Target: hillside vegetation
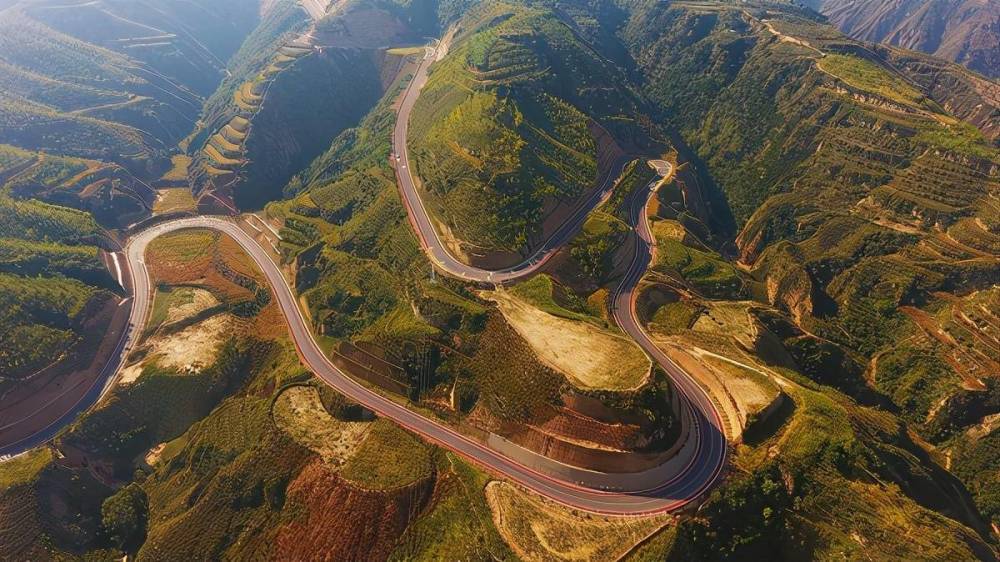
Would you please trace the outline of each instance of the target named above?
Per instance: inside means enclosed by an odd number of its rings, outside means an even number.
[[[83,416],[53,444],[6,463],[0,482],[0,555],[5,558],[110,557],[126,552],[140,560],[173,560],[217,552],[220,556],[298,558],[323,550],[341,557],[385,559],[397,551],[404,557],[432,551],[443,557],[481,557],[488,552],[504,554],[506,547],[491,524],[481,491],[486,478],[460,460],[426,444],[387,421],[376,419],[328,388],[316,385],[298,365],[294,349],[284,332],[268,329],[281,321],[275,305],[248,311],[214,352],[212,363],[192,373],[161,367],[154,355],[147,356],[139,378],[118,385],[101,407]],[[197,285],[222,296],[244,288],[260,277],[231,240],[198,231],[175,234],[154,243],[155,281],[170,286]],[[365,428],[354,448],[331,448],[335,426]],[[185,305],[165,302],[168,317]],[[233,275],[245,275],[244,284],[234,288]],[[323,441],[308,433],[322,430]],[[365,527],[348,522],[369,521]],[[194,252],[189,243],[200,242]]]
[[[295,1],[272,2],[258,24],[246,37],[239,49],[228,62],[226,76],[215,91],[204,101],[198,126],[187,141],[187,148],[193,159],[188,168],[188,181],[195,195],[209,202],[209,208],[213,208],[211,201],[219,197],[226,205],[233,206],[233,187],[239,180],[238,172],[246,161],[243,156],[245,143],[250,131],[251,119],[262,105],[264,94],[277,74],[309,51],[306,45],[293,45],[294,40],[307,28],[309,18]]]
[[[542,69],[564,53],[540,48],[563,37],[589,41],[609,60],[635,60],[635,94],[690,147],[691,169],[701,160],[728,202],[741,232],[732,247],[702,218],[693,175],[683,173],[657,197],[659,212],[676,226],[658,221],[655,281],[670,284],[682,296],[653,321],[680,336],[699,321],[697,344],[707,351],[757,367],[736,369],[721,359],[711,361],[749,405],[749,390],[771,398],[753,403],[754,411],[783,393],[786,406],[745,420],[750,447],[740,453],[749,475],[720,490],[712,516],[650,542],[653,552],[709,556],[717,539],[729,537],[734,558],[778,550],[812,557],[845,549],[855,532],[862,548],[888,533],[925,532],[960,537],[946,544],[897,545],[914,558],[989,556],[985,528],[927,444],[905,435],[949,436],[958,404],[974,403],[983,413],[992,412],[988,395],[961,389],[968,375],[954,366],[984,362],[973,333],[941,352],[941,369],[919,368],[916,360],[878,359],[866,374],[867,360],[895,342],[894,329],[917,330],[920,309],[944,321],[943,295],[985,289],[996,274],[996,259],[986,245],[996,233],[989,194],[996,189],[996,153],[990,121],[965,104],[977,98],[975,76],[952,68],[943,74],[957,86],[950,92],[929,88],[931,77],[916,72],[917,63],[894,51],[868,51],[799,10],[637,2],[621,9],[564,2],[558,24],[544,10],[494,4],[496,19],[469,13],[443,60],[436,63],[412,117],[410,147],[434,213],[471,254],[513,249],[522,228],[500,244],[493,231],[538,215],[547,204],[527,187],[548,172],[515,175],[558,134],[579,134],[573,147],[590,146],[581,134],[589,119],[601,114],[568,93],[575,79],[564,77],[565,88],[548,90]],[[294,257],[312,317],[328,335],[394,348],[393,338],[438,338],[421,320],[446,333],[462,325],[461,352],[474,349],[465,324],[440,324],[423,304],[428,287],[381,273],[415,259],[413,245],[384,166],[390,123],[378,107],[357,129],[348,131],[304,174],[292,200],[269,209],[285,220],[286,248]],[[502,421],[555,426],[540,413],[555,394],[555,378],[526,359],[513,364],[505,357],[531,357],[505,324],[490,316],[471,362],[448,353],[430,380],[457,371],[456,394]],[[512,289],[550,313],[578,319],[599,317],[601,288],[536,282],[540,277]],[[726,314],[751,310],[750,330],[762,339],[728,341]],[[574,281],[584,250],[556,263],[555,279]],[[555,119],[538,105],[541,93],[568,104],[569,121]],[[745,516],[765,509],[791,514],[748,531]],[[789,388],[756,371],[773,364],[784,366]],[[818,437],[812,426],[843,429],[841,446]],[[518,197],[494,198],[500,170]],[[795,431],[810,442],[807,453],[783,447]],[[905,505],[896,524],[882,523],[886,505]],[[936,345],[931,324],[907,344]],[[828,493],[846,487],[857,487],[861,504]],[[929,424],[914,408],[940,403],[948,396]],[[595,263],[612,264],[612,248],[594,248]],[[619,15],[596,23],[584,16],[591,9]],[[489,375],[513,369],[523,374],[515,383]],[[978,476],[965,481],[985,491],[989,480]],[[499,215],[516,201],[529,211]],[[478,356],[487,360],[490,372],[477,369]],[[528,139],[528,126],[548,136]],[[859,404],[882,404],[897,415]],[[848,503],[840,518],[827,511]],[[380,267],[347,256],[372,257]],[[546,162],[583,162],[564,156]],[[723,303],[702,308],[705,299]]]
[[[612,142],[631,142],[637,133],[637,105],[619,70],[588,47],[573,29],[547,10],[494,2],[471,11],[443,60],[434,66],[411,117],[409,147],[430,206],[447,231],[474,256],[498,252],[525,252],[555,225],[542,226],[558,205],[572,205],[598,181],[604,155],[613,151]],[[617,134],[612,138],[601,126]]]
[[[164,167],[164,154],[194,126],[202,99],[218,84],[222,62],[232,54],[246,29],[256,18],[223,3],[207,8],[169,1],[157,11],[137,8],[131,3],[111,0],[77,5],[58,5],[28,0],[6,9],[0,25],[0,66],[3,70],[4,94],[0,101],[0,131],[5,141],[25,148],[117,162],[138,173],[151,173]]]
[[[814,380],[842,389],[864,403],[880,404],[897,413],[925,438],[942,445],[957,430],[996,410],[993,368],[992,307],[974,305],[1000,274],[1000,255],[992,245],[998,234],[994,199],[1000,186],[1000,160],[991,123],[966,108],[979,78],[954,67],[940,73],[957,86],[949,92],[928,88],[931,72],[944,67],[920,67],[920,56],[863,47],[803,13],[792,10],[642,3],[621,28],[621,36],[646,78],[644,90],[695,149],[725,193],[742,229],[734,241],[740,281],[756,299],[779,308],[790,320],[765,320],[788,349],[784,358]],[[690,236],[658,254],[702,296],[714,296],[698,277],[738,273]],[[698,308],[674,304],[671,313],[657,320],[678,330],[690,327],[685,315]],[[963,416],[960,405],[976,411]]]
[[[108,291],[115,284],[98,257],[98,248],[94,246],[99,228],[90,216],[81,212],[32,201],[19,202],[0,194],[0,301],[0,331],[3,342],[0,353],[0,382],[17,380],[59,359],[81,336],[85,321],[95,304],[112,296]]]

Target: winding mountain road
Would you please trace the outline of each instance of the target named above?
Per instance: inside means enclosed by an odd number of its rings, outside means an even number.
[[[655,244],[646,216],[646,206],[659,182],[655,181],[642,190],[638,190],[628,198],[629,222],[636,232],[634,257],[622,281],[611,296],[611,312],[618,326],[638,343],[667,373],[682,398],[683,415],[689,416],[692,426],[689,438],[695,441],[696,449],[694,459],[675,474],[664,473],[662,484],[640,494],[660,498],[655,511],[675,510],[698,497],[720,478],[726,463],[727,446],[720,414],[707,391],[654,344],[639,322],[635,311],[636,289],[652,258],[652,249]],[[498,270],[486,270],[463,263],[450,253],[440,237],[418,191],[409,157],[407,140],[410,114],[426,82],[431,64],[438,59],[434,50],[429,50],[415,73],[400,102],[393,137],[394,155],[397,183],[411,223],[428,258],[443,272],[465,280],[498,284],[524,278],[534,273],[578,232],[589,213],[610,197],[615,180],[628,161],[622,159],[614,165],[600,185],[572,214],[535,253],[518,265]],[[621,498],[622,513],[635,509],[627,500]],[[586,501],[576,506],[589,509]]]
[[[590,512],[614,515],[637,515],[672,512],[696,501],[720,479],[727,460],[727,446],[719,414],[705,390],[652,343],[635,315],[636,288],[652,256],[653,240],[646,218],[645,207],[658,182],[653,182],[645,189],[634,192],[627,201],[630,221],[636,231],[634,257],[623,280],[613,293],[611,311],[618,325],[655,359],[668,374],[681,398],[682,415],[691,423],[685,456],[654,470],[654,485],[630,492],[598,490],[544,474],[485,444],[467,437],[439,420],[428,418],[364,386],[333,365],[317,343],[294,294],[271,255],[233,220],[207,216],[178,219],[152,226],[130,238],[126,247],[124,260],[133,291],[129,327],[119,342],[116,355],[106,368],[107,378],[61,418],[60,426],[99,400],[106,391],[148,320],[153,292],[144,256],[149,243],[161,235],[184,229],[201,228],[216,230],[233,238],[252,258],[264,274],[287,321],[289,330],[302,361],[325,383],[364,406],[439,445],[457,453],[490,472],[509,479],[558,502]],[[399,186],[413,226],[429,259],[443,272],[463,279],[487,283],[500,283],[530,276],[578,231],[589,213],[610,195],[615,174],[611,172],[601,185],[537,251],[520,265],[496,271],[480,269],[460,262],[445,249],[418,194],[410,171],[405,142],[409,116],[434,57],[431,51],[420,67],[402,101],[393,138],[398,154],[396,165]],[[35,445],[55,435],[52,426],[20,446]],[[603,475],[612,481],[629,475]],[[626,488],[612,484],[607,489]]]
[[[231,220],[215,217],[193,217],[160,224],[142,232],[130,240],[127,249],[127,262],[135,289],[131,320],[133,326],[144,326],[151,306],[150,299],[153,293],[144,257],[148,244],[161,235],[178,230],[196,228],[212,229],[230,236],[241,246],[260,268],[271,287],[288,324],[289,330],[301,358],[314,374],[338,391],[382,416],[390,419],[430,441],[464,456],[490,472],[510,479],[556,501],[591,512],[619,515],[649,514],[675,510],[695,499],[716,480],[722,466],[702,461],[702,457],[724,455],[725,442],[701,442],[694,461],[680,474],[665,474],[662,485],[642,492],[628,493],[595,490],[553,478],[530,468],[480,442],[473,440],[440,421],[426,417],[358,383],[332,363],[321,349],[301,311],[294,293],[268,252],[252,237]],[[125,348],[125,354],[131,347],[131,341]]]

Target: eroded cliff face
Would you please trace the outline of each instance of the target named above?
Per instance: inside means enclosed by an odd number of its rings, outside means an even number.
[[[1000,105],[1000,85],[996,81],[996,75],[992,80],[964,70],[960,67],[936,58],[908,50],[880,45],[872,47],[874,51],[905,70],[909,76],[927,92],[928,96],[938,103],[948,112],[974,125],[988,138],[995,141],[1000,137],[1000,114],[997,110]]]
[[[790,313],[797,323],[801,323],[815,313],[812,295],[815,290],[811,279],[805,270],[801,254],[791,244],[782,244],[770,250],[754,271],[763,278],[768,301],[773,305]]]

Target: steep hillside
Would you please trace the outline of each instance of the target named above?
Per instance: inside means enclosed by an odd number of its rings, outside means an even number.
[[[259,208],[266,202],[281,197],[282,187],[299,171],[325,150],[336,135],[357,122],[378,99],[383,92],[382,68],[393,64],[382,52],[330,49],[303,57],[288,69],[277,75],[266,89],[267,100],[253,116],[247,129],[241,156],[246,162],[239,170],[239,176],[234,186],[236,202],[240,208]]]
[[[187,143],[187,151],[193,158],[187,170],[188,182],[196,196],[208,203],[210,209],[219,209],[213,202],[221,200],[223,209],[232,206],[232,186],[237,180],[237,171],[243,162],[241,152],[248,133],[251,118],[262,103],[261,93],[265,91],[275,75],[310,50],[303,46],[286,46],[308,26],[308,15],[293,1],[272,2],[260,23],[246,38],[240,48],[230,61],[227,76],[205,102],[198,126]]]
[[[120,53],[139,63],[136,70],[146,75],[159,74],[203,97],[211,93],[218,84],[226,62],[236,51],[246,35],[256,25],[261,11],[236,1],[200,3],[169,0],[162,2],[132,2],[121,0],[103,0],[78,4],[29,0],[22,4],[30,17],[54,30],[88,43]]]
[[[23,164],[12,166],[8,173],[0,172],[0,178],[6,177],[4,189],[16,199],[36,199],[54,204],[87,211],[102,225],[110,228],[123,227],[146,216],[155,197],[154,191],[148,184],[126,169],[116,164],[84,159],[57,156],[47,153],[26,151],[10,146],[0,145],[0,153],[23,158]]]
[[[57,360],[82,338],[85,321],[100,301],[112,298],[104,289],[112,288],[113,283],[98,256],[98,248],[93,244],[99,240],[98,227],[89,216],[80,212],[33,202],[17,202],[0,195],[0,215],[3,227],[0,231],[0,269],[3,288],[0,292],[4,302],[1,323],[4,342],[0,370],[3,382],[16,381]]]
[[[0,447],[8,447],[32,436],[56,420],[97,379],[112,346],[102,345],[103,336],[120,330],[125,317],[120,311],[119,287],[102,260],[102,249],[111,245],[91,216],[81,211],[42,203],[36,200],[22,201],[12,199],[6,190],[0,192],[0,353]]]
[[[841,389],[868,403],[887,404],[934,442],[940,442],[957,429],[995,411],[996,342],[991,334],[993,308],[974,304],[987,297],[1000,272],[996,197],[1000,186],[1000,155],[994,145],[996,117],[995,85],[953,69],[955,88],[939,88],[927,72],[944,65],[902,50],[867,49],[800,13],[770,9],[648,4],[639,6],[620,33],[647,80],[644,89],[692,144],[726,194],[743,229],[736,238],[739,268],[748,274],[754,296],[785,311],[799,328],[781,336],[796,364],[810,377]],[[978,404],[972,417],[963,416],[959,404]]]
[[[953,115],[974,125],[989,139],[996,145],[1000,144],[1000,91],[1000,86],[995,79],[990,80],[939,59],[912,51],[892,47],[873,46],[872,50],[906,72],[907,76],[916,82],[928,96]]]
[[[222,79],[223,65],[259,18],[256,12],[235,3],[202,5],[180,2],[154,4],[114,1],[71,4],[26,0],[6,8],[0,21],[0,66],[4,93],[0,101],[0,134],[6,142],[30,149],[115,162],[148,177],[165,169],[165,154],[190,131],[196,120],[203,99]]]
[[[1000,78],[1000,52],[997,47],[1000,42],[1000,3],[995,0],[891,0],[868,2],[852,0],[812,0],[806,4],[827,16],[831,22],[849,36],[865,41],[878,42],[931,54],[943,59],[956,62],[988,77]]]
[[[575,31],[551,11],[495,2],[472,11],[457,25],[458,32],[443,59],[435,65],[411,115],[409,145],[424,192],[445,236],[471,260],[511,264],[550,234],[572,206],[607,174],[622,148],[646,144],[637,122],[641,119],[639,104],[620,70],[585,43]]]
[[[403,68],[404,59],[385,50],[388,46],[411,44],[436,31],[436,21],[427,19],[432,12],[412,6],[362,0],[334,3],[313,23],[294,1],[277,2],[234,57],[228,77],[206,103],[201,128],[191,145],[199,148],[189,175],[204,208],[228,211],[233,207],[256,208],[281,196],[281,188],[303,168],[330,146],[330,142],[343,130],[354,125],[371,109]]]

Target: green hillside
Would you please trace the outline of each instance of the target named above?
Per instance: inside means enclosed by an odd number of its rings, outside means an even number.
[[[306,16],[294,2],[277,2],[264,16],[259,23],[244,39],[237,50],[227,61],[228,74],[206,100],[201,111],[201,119],[205,125],[201,132],[200,141],[212,131],[221,128],[232,116],[233,95],[241,84],[264,70],[275,55],[283,41],[305,27]],[[197,137],[193,144],[200,144]]]
[[[98,248],[93,245],[100,229],[89,214],[33,201],[17,201],[0,194],[0,309],[0,332],[3,340],[0,355],[0,384],[17,380],[57,360],[82,338],[85,322],[96,311],[90,308],[112,297],[108,290],[115,284],[98,257]]]
[[[0,23],[0,82],[4,89],[0,101],[0,134],[4,142],[30,149],[119,163],[135,173],[155,177],[167,168],[168,152],[194,128],[205,97],[214,91],[223,77],[226,63],[257,24],[262,14],[244,8],[241,2],[227,1],[205,4],[168,0],[155,7],[118,0],[63,4],[41,0],[23,0],[6,7]]]
[[[310,19],[295,1],[281,1],[273,4],[227,64],[226,77],[203,105],[198,126],[187,141],[187,150],[194,158],[188,170],[188,182],[197,197],[216,198],[229,202],[234,200],[234,187],[243,180],[243,168],[249,161],[246,157],[246,145],[252,129],[252,120],[263,106],[264,97],[276,77],[311,50],[307,45],[294,43],[308,28]],[[293,155],[299,148],[292,139],[278,154]],[[265,151],[260,167],[264,170],[270,170],[267,159],[275,153]],[[274,190],[288,178],[281,178],[281,171],[276,185],[266,185],[267,190]],[[266,195],[245,191],[246,195],[267,199]],[[282,137],[281,129],[266,134]],[[322,148],[312,148],[318,152]]]
[[[610,130],[618,142],[629,143],[637,133],[638,105],[620,70],[593,50],[567,25],[547,9],[492,2],[470,12],[444,59],[434,66],[411,117],[409,144],[414,163],[434,213],[473,252],[522,251],[539,242],[543,220],[556,203],[572,204],[595,184],[600,156],[612,147],[599,145],[598,124]]]
[[[920,333],[920,328],[899,307],[934,307],[940,291],[956,294],[989,287],[999,267],[989,245],[996,236],[996,209],[988,195],[1000,182],[995,170],[1000,154],[977,128],[960,121],[923,93],[909,75],[873,53],[854,48],[845,38],[815,23],[792,16],[791,21],[758,19],[735,10],[705,12],[657,6],[627,24],[625,36],[634,42],[633,51],[649,76],[697,76],[686,88],[651,81],[646,89],[688,136],[724,190],[744,228],[736,239],[741,262],[752,266],[755,278],[767,286],[766,300],[784,308],[810,330],[863,356],[872,356],[899,340],[901,333]],[[718,52],[726,64],[706,65],[702,52]],[[697,35],[676,43],[678,33],[664,30],[697,29]],[[653,28],[663,39],[648,41]],[[724,86],[721,96],[704,95]]]
[[[198,194],[214,193],[242,208],[259,208],[269,201],[280,198],[282,186],[330,146],[331,141],[344,130],[353,126],[375,105],[388,87],[393,87],[404,58],[383,49],[387,45],[406,44],[421,40],[428,33],[436,33],[436,22],[425,21],[429,12],[419,7],[364,1],[338,3],[322,20],[313,23],[295,2],[277,2],[233,58],[226,79],[206,102],[199,130],[190,143],[197,150],[190,180]],[[425,35],[418,35],[415,30],[427,28]]]
[[[619,385],[580,384],[546,343],[580,337],[566,356],[582,365],[602,355],[627,363],[594,342],[620,341],[610,300],[636,255],[630,216],[656,175],[648,160],[665,159],[672,169],[648,204],[654,258],[638,286],[635,312],[654,345],[711,390],[730,442],[726,475],[697,508],[639,521],[582,513],[505,482],[345,399],[304,370],[264,281],[236,244],[222,235],[188,232],[157,240],[148,263],[156,282],[155,320],[107,398],[43,447],[0,465],[0,559],[182,559],[605,560],[611,542],[621,560],[995,560],[998,554],[1000,433],[1000,176],[996,84],[934,58],[849,40],[808,9],[785,3],[635,0],[348,0],[316,23],[292,0],[245,6],[164,0],[161,19],[124,0],[101,0],[78,7],[47,2],[7,9],[41,40],[0,38],[0,105],[14,146],[0,145],[0,393],[79,343],[91,311],[114,298],[116,284],[98,258],[108,229],[144,215],[149,196],[128,179],[157,168],[175,133],[134,134],[133,110],[152,120],[183,113],[195,195],[209,194],[255,208],[280,231],[276,249],[308,322],[329,359],[363,385],[475,439],[494,434],[558,460],[614,467],[668,450],[680,434],[670,379],[656,366]],[[451,37],[446,56],[434,63],[411,119],[408,146],[430,212],[469,258],[515,259],[545,236],[545,216],[579,200],[614,159],[633,155],[610,196],[539,274],[504,287],[469,283],[433,270],[409,224],[390,156],[396,104],[411,78],[426,36]],[[167,98],[140,67],[170,76]]]
[[[825,384],[836,386],[867,402],[885,404],[936,444],[993,409],[994,363],[982,340],[995,314],[993,305],[980,306],[1000,272],[994,241],[998,238],[994,193],[1000,184],[1000,154],[992,140],[992,126],[966,107],[976,77],[956,67],[918,66],[898,53],[861,47],[805,13],[772,7],[731,8],[721,5],[649,3],[640,3],[621,30],[621,38],[646,79],[642,90],[684,135],[723,190],[742,228],[735,240],[738,261],[749,273],[757,298],[784,310],[802,329],[826,342],[820,345],[798,336],[781,336],[802,372]],[[955,85],[951,93],[923,88],[931,79],[929,72]],[[962,311],[976,309],[979,320],[962,321]],[[957,404],[978,405],[967,416]]]
[[[242,208],[259,208],[267,201],[280,198],[282,187],[298,172],[324,151],[337,134],[356,123],[377,102],[383,90],[379,77],[383,59],[378,53],[343,50],[308,56],[278,75],[268,91],[268,102],[253,119],[253,132],[246,140],[245,157],[252,163],[244,169],[244,178],[236,188],[237,202]]]

